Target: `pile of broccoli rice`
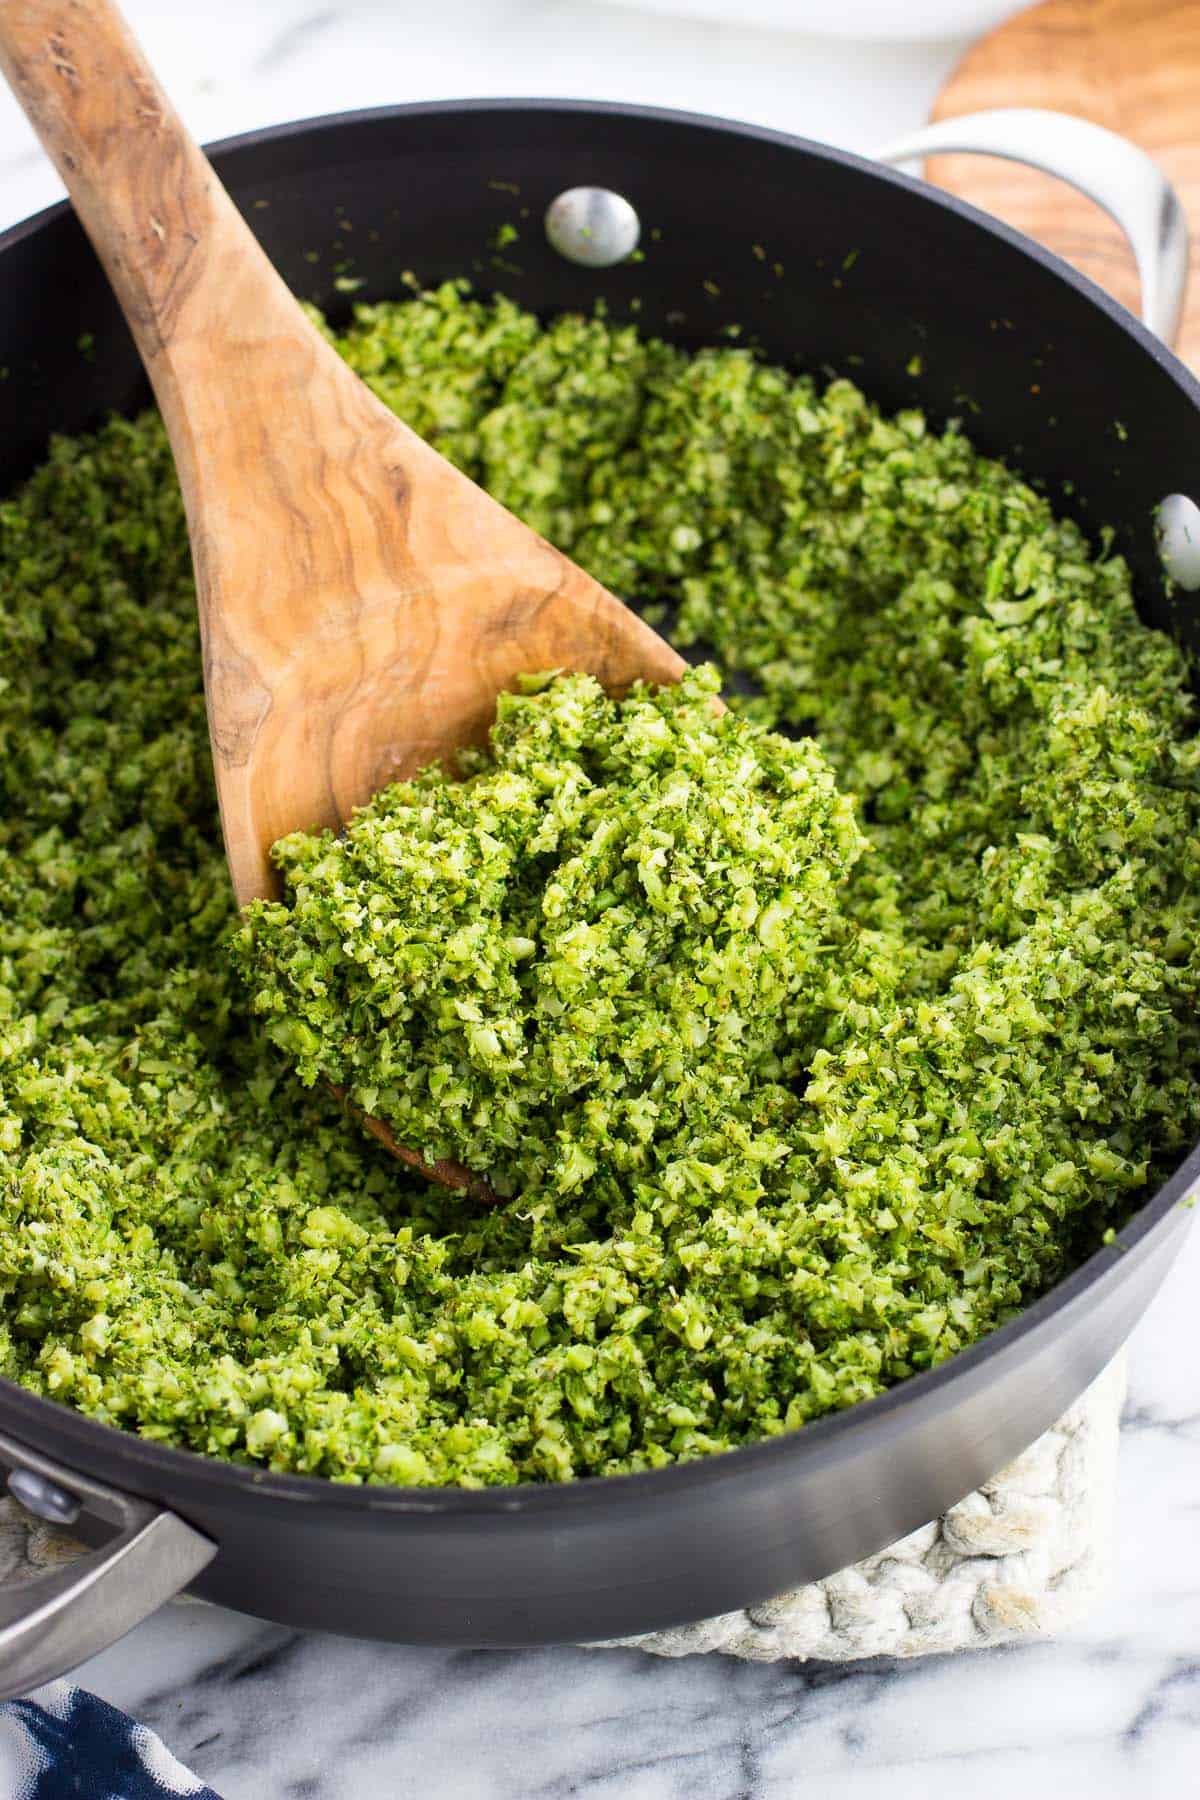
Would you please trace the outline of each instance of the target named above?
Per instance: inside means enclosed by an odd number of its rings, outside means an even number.
[[[793,1429],[939,1362],[1012,1317],[1105,1239],[1200,1132],[1200,749],[1180,651],[1137,621],[1127,568],[1007,469],[912,411],[886,418],[847,380],[822,386],[730,346],[691,356],[598,316],[549,322],[450,285],[400,303],[362,306],[338,347],[388,404],[510,507],[619,593],[664,611],[672,638],[754,686],[722,716],[708,666],[673,689],[609,699],[585,676],[535,680],[502,701],[491,745],[455,779],[435,769],[379,795],[341,838],[295,836],[278,846],[284,901],[235,916],[213,798],[188,543],[171,457],[155,415],[60,442],[0,513],[0,1373],[128,1431],[224,1457],[355,1481],[480,1485],[645,1470]],[[426,1184],[374,1144],[327,1090],[328,1076],[415,1148],[464,1160],[505,1196],[496,1207]]]

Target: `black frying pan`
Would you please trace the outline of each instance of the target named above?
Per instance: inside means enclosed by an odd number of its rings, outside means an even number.
[[[968,411],[973,439],[1047,484],[1086,525],[1112,524],[1136,574],[1144,618],[1200,648],[1200,602],[1165,594],[1153,520],[1164,495],[1200,495],[1200,387],[1143,326],[1057,260],[956,202],[857,158],[771,132],[645,109],[521,101],[401,107],[260,132],[218,148],[213,161],[293,289],[344,316],[335,270],[352,248],[362,298],[397,296],[405,270],[428,282],[466,273],[543,312],[606,304],[686,346],[708,343],[733,322],[777,360],[852,374],[885,408],[920,402],[939,420]],[[239,1467],[138,1440],[0,1380],[0,1455],[16,1491],[48,1517],[70,1518],[104,1549],[0,1602],[0,1694],[23,1691],[109,1642],[179,1588],[287,1624],[418,1643],[528,1644],[622,1635],[743,1607],[869,1554],[953,1504],[1046,1429],[1110,1359],[1155,1292],[1185,1233],[1185,1194],[1200,1173],[1199,1148],[1104,1250],[1020,1318],[968,1352],[875,1400],[775,1440],[649,1475],[480,1491],[351,1487]],[[148,398],[138,360],[100,270],[69,209],[59,206],[0,238],[0,492],[26,473],[54,430],[78,431]],[[573,266],[542,240],[538,221],[554,195],[577,184],[598,184],[628,196],[643,218],[647,260],[599,271]],[[1143,272],[1171,284],[1181,252],[1169,201],[1141,169],[1155,213],[1140,220]],[[492,266],[494,233],[524,205],[531,215],[508,268]],[[1070,135],[1065,140],[1096,173],[1103,158]],[[916,351],[925,368],[918,386],[905,368]],[[343,217],[353,220],[353,241],[336,248]],[[82,333],[93,335],[94,361],[80,358]]]

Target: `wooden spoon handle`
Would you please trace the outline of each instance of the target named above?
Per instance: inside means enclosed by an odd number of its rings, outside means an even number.
[[[0,0],[0,64],[63,180],[122,305],[157,390],[164,377],[163,353],[191,318],[205,317],[208,328],[219,315],[194,304],[198,291],[218,277],[218,264],[234,246],[269,287],[279,280],[165,94],[117,8],[105,0]]]
[[[354,547],[371,541],[370,484],[374,439],[401,446],[406,469],[441,461],[374,400],[298,307],[163,91],[112,0],[0,0],[0,66],[60,173],[115,291],[147,368],[173,449],[189,522],[203,645],[210,728],[224,830],[239,903],[275,888],[267,846],[288,829],[337,822],[346,812],[327,773],[328,747],[315,727],[312,742],[287,743],[285,804],[261,804],[254,789],[253,747],[276,702],[280,671],[359,602]],[[330,650],[328,686],[346,678],[346,664],[359,650],[352,621],[341,662]],[[309,683],[289,711],[294,723],[316,706]],[[348,798],[361,803],[373,789],[362,776]]]
[[[292,298],[162,91],[112,0],[0,0],[0,64],[64,180],[130,323],[154,387],[181,481],[194,560],[214,765],[229,860],[238,904],[277,891],[269,846],[296,828],[336,827],[384,784],[485,737],[499,692],[528,668],[585,668],[616,690],[639,677],[673,681],[684,666],[677,654],[589,576],[536,536],[398,420],[344,362]]]

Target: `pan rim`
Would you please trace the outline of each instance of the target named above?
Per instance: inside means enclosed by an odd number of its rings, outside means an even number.
[[[20,1439],[25,1425],[32,1448],[45,1435],[79,1453],[80,1462],[122,1460],[149,1486],[168,1493],[173,1484],[206,1491],[205,1498],[253,1496],[294,1504],[321,1503],[341,1512],[434,1517],[441,1525],[453,1518],[558,1515],[668,1499],[776,1467],[828,1461],[847,1441],[877,1425],[903,1429],[905,1412],[954,1386],[967,1387],[987,1364],[1033,1335],[1095,1287],[1105,1275],[1184,1207],[1200,1179],[1199,1143],[1109,1242],[1009,1322],[944,1362],[909,1377],[882,1394],[788,1432],[655,1471],[478,1489],[355,1484],[324,1476],[281,1473],[137,1436],[0,1377],[0,1419]],[[1173,352],[1111,296],[1052,252],[963,200],[864,156],[776,129],[702,113],[609,101],[534,97],[471,97],[382,106],[314,116],[250,130],[205,145],[206,152],[217,159],[264,145],[388,121],[486,113],[633,119],[772,145],[845,167],[956,215],[1036,264],[1100,310],[1142,350],[1200,411],[1200,383]],[[58,201],[0,232],[0,256],[72,212],[70,202]]]

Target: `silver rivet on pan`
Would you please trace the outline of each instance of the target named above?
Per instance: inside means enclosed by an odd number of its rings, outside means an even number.
[[[9,1490],[25,1509],[37,1517],[54,1524],[67,1525],[74,1523],[81,1510],[81,1503],[71,1494],[38,1473],[20,1468],[10,1472],[6,1481]]]
[[[1187,496],[1176,493],[1167,496],[1159,504],[1156,515],[1156,534],[1160,557],[1167,575],[1182,589],[1192,591],[1200,587],[1200,508]]]
[[[545,232],[550,245],[569,261],[590,268],[609,268],[625,259],[636,249],[640,234],[640,221],[634,208],[623,196],[605,188],[584,186],[565,190],[552,201],[545,214]]]

